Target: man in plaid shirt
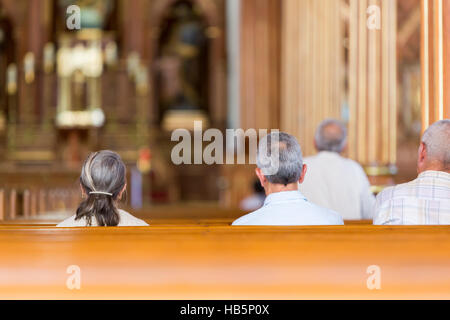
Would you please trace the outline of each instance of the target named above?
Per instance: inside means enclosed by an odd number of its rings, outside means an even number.
[[[450,225],[450,118],[436,122],[427,129],[423,135],[418,154],[418,178],[408,183],[403,184],[388,188],[379,194],[376,201],[375,214],[373,221],[374,225]]]

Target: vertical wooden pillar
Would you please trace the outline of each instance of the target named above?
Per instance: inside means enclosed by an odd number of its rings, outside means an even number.
[[[5,191],[4,189],[0,189],[0,221],[4,220],[5,218]]]
[[[228,14],[239,14],[239,87],[239,110],[236,110],[238,121],[231,124],[244,129],[280,129],[280,104],[281,34],[281,9],[285,0],[240,0],[236,5],[235,11]],[[232,207],[238,207],[241,200],[252,192],[252,182],[255,178],[253,165],[243,166],[222,166],[222,176],[227,180],[226,187],[221,190],[220,203],[225,206]]]
[[[245,128],[254,128],[275,129],[279,128],[280,84],[280,22],[281,8],[283,1],[275,0],[242,0],[241,5],[241,34],[240,45],[241,73],[240,78],[241,90],[240,127]]]
[[[341,2],[333,0],[282,0],[282,56],[281,79],[281,129],[295,135],[299,140],[305,155],[310,155],[315,153],[313,141],[316,128],[319,123],[326,118],[340,118],[340,107],[342,102],[343,82],[342,72],[343,68],[343,31],[340,13]]]
[[[439,120],[450,118],[450,2],[445,0],[421,0],[421,56],[422,78],[422,129],[423,131],[431,124]]]
[[[31,217],[36,217],[38,212],[37,200],[37,191],[35,190],[31,190],[30,193],[30,213]]]
[[[23,122],[30,123],[34,123],[40,110],[39,87],[39,81],[38,77],[41,64],[43,47],[45,42],[44,31],[44,21],[43,21],[46,5],[46,1],[36,0],[30,0],[28,4],[27,25],[27,53],[21,57],[22,61],[21,60],[22,65],[21,70],[26,72],[25,68],[27,57],[33,57],[34,63],[33,77],[31,79],[28,74],[24,76],[20,90],[21,96],[23,97],[20,108],[20,118]]]
[[[46,53],[47,57],[43,68],[44,70],[42,78],[42,95],[41,122],[44,131],[49,132],[52,128],[52,120],[56,117],[55,107],[57,103],[53,97],[53,91],[56,84],[55,77],[56,79],[54,64],[55,64],[54,57],[56,55],[55,50],[54,44],[48,43],[44,50]]]
[[[349,130],[349,156],[364,165],[368,174],[376,184],[385,184],[388,180],[384,179],[395,173],[397,116],[396,41],[397,22],[396,13],[397,0],[350,0],[350,17],[349,76],[349,103],[350,107]]]
[[[9,218],[13,220],[16,218],[16,214],[17,196],[17,191],[14,189],[13,188],[10,192],[9,203]]]
[[[28,218],[30,217],[31,205],[30,191],[28,190],[24,190],[23,195],[23,201],[22,205],[23,215],[24,218]]]
[[[46,202],[46,193],[45,189],[41,189],[39,192],[38,210],[38,214],[42,214],[46,213],[46,207],[47,209]]]
[[[123,39],[123,46],[125,57],[132,52],[137,52],[142,60],[146,57],[146,41],[148,40],[145,33],[147,28],[146,19],[146,13],[148,9],[148,4],[151,3],[143,0],[135,0],[131,1],[121,0],[119,3],[120,9],[123,10],[124,22],[122,25],[122,33],[126,35]]]
[[[57,209],[56,202],[56,193],[54,189],[50,189],[48,192],[48,209],[46,209],[50,212],[51,211],[55,211]]]

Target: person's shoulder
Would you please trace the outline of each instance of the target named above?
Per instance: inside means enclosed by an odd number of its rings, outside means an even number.
[[[257,210],[256,210],[245,215],[233,221],[232,225],[235,226],[240,225],[244,225],[251,224],[251,223],[258,215],[264,211],[264,210],[265,209],[261,208]]]
[[[321,214],[322,218],[329,222],[333,224],[339,225],[343,225],[344,223],[342,216],[337,212],[333,210],[323,207],[320,206],[316,204],[309,202],[316,213]]]
[[[119,212],[120,220],[119,226],[150,226],[145,221],[140,219],[136,217],[124,210],[120,209],[117,211]]]
[[[55,226],[58,227],[77,227],[82,226],[82,224],[81,220],[75,220],[76,215],[72,215],[72,216],[64,220]]]
[[[338,153],[334,152],[322,152],[315,156],[317,157],[320,155],[322,160],[322,164],[327,166],[341,170],[344,169],[347,174],[350,173],[359,174],[357,175],[363,174],[365,177],[365,173],[363,167],[356,161],[349,158],[345,157]]]
[[[403,192],[404,188],[408,188],[409,183],[405,183],[397,185],[388,187],[382,190],[376,197],[376,201],[374,210],[373,221],[373,225],[389,225],[402,224],[402,218],[399,218],[398,214],[396,214],[398,206],[394,205],[398,200],[403,201],[402,199],[408,194]]]
[[[414,180],[408,182],[388,187],[382,190],[376,197],[378,202],[384,202],[390,200],[397,197],[401,197],[408,196],[415,187],[416,185]]]
[[[311,164],[316,162],[318,158],[318,154],[317,154],[303,158],[303,163],[306,164]]]
[[[366,174],[364,169],[361,164],[354,160],[349,158],[346,158],[341,156],[342,161],[348,166],[352,168],[353,170],[359,174],[364,174],[362,175],[366,176]]]
[[[344,221],[342,215],[337,212],[333,210],[324,208],[326,211],[326,213],[330,220],[333,224],[340,225],[344,225]]]

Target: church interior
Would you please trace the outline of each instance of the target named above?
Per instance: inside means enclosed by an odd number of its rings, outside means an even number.
[[[203,129],[214,128],[225,134],[225,129],[278,129],[296,136],[305,157],[315,155],[314,134],[320,122],[331,117],[343,121],[349,133],[345,156],[358,162],[364,169],[375,195],[386,187],[416,179],[417,148],[424,130],[437,120],[450,118],[450,0],[0,0],[0,297],[7,299],[62,299],[128,298],[133,299],[298,298],[387,298],[450,297],[450,228],[374,228],[368,221],[349,221],[344,227],[231,228],[230,222],[246,213],[239,204],[254,191],[255,164],[173,164],[170,153],[176,143],[170,138],[175,129],[193,130],[194,121],[202,121]],[[88,154],[100,150],[117,151],[127,168],[127,189],[121,207],[151,224],[149,228],[104,228],[55,230],[56,223],[74,214],[83,196],[80,190],[80,170]],[[367,266],[380,264],[383,275],[383,290],[366,289]],[[81,291],[66,288],[67,266],[79,264],[83,275]]]

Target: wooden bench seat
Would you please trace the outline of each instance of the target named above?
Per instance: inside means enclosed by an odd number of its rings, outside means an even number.
[[[42,226],[0,226],[0,298],[77,299],[106,298],[157,299],[231,299],[364,298],[450,298],[450,227],[439,226],[421,227],[387,227],[356,224],[336,227],[241,227],[219,226],[165,226],[110,228],[58,228]],[[70,290],[66,287],[67,269],[71,264],[81,267],[81,290]],[[365,284],[369,275],[366,271],[371,264],[381,267],[381,290],[369,290]]]
[[[158,218],[154,219],[143,219],[152,226],[194,226],[198,225],[203,226],[212,226],[216,225],[223,226],[231,225],[234,220],[233,218],[213,218],[209,219],[205,218],[201,219],[187,219],[189,218],[181,219],[167,219]],[[27,219],[23,219],[21,220],[9,220],[0,222],[0,226],[45,226],[49,227],[54,226],[62,220],[46,219],[42,219],[38,220],[34,219],[31,220]],[[373,221],[369,220],[350,220],[345,222],[346,225],[371,225]]]

